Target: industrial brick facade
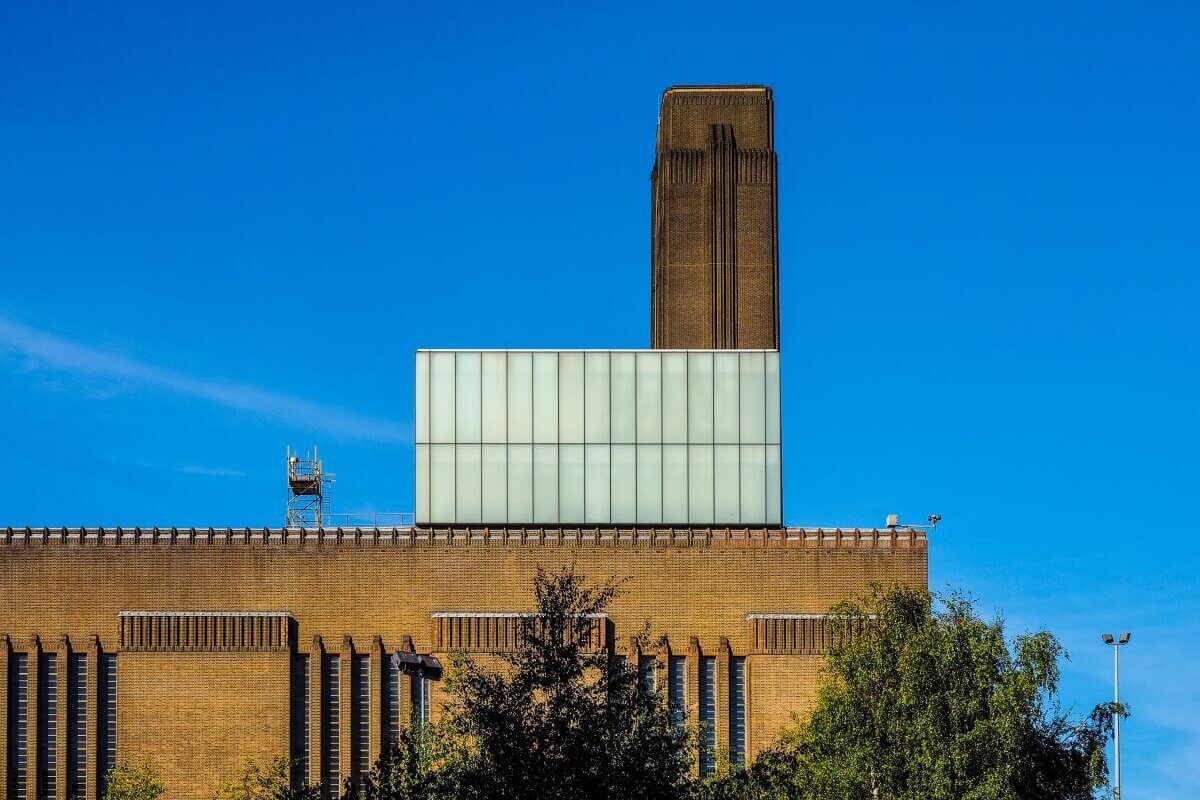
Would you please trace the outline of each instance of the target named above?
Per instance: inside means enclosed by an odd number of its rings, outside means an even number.
[[[587,434],[568,437],[557,422],[553,437],[538,439],[534,399],[528,405],[532,437],[508,449],[504,516],[487,521],[483,507],[439,515],[418,503],[416,527],[332,529],[321,513],[321,462],[289,458],[289,489],[304,505],[283,529],[0,529],[0,800],[98,800],[106,771],[115,764],[151,764],[167,786],[168,797],[201,800],[238,772],[245,759],[288,758],[293,783],[321,783],[331,797],[343,780],[364,771],[404,726],[435,718],[445,697],[436,667],[456,651],[487,660],[512,645],[531,606],[535,570],[573,566],[594,583],[617,579],[623,590],[605,619],[594,621],[594,645],[650,675],[671,706],[674,724],[698,724],[702,739],[735,763],[751,759],[813,703],[829,633],[823,616],[838,603],[877,584],[927,585],[926,537],[917,529],[811,529],[783,527],[778,403],[779,380],[767,381],[779,347],[778,247],[772,94],[766,87],[676,87],[664,93],[652,180],[652,347],[691,353],[590,354],[610,365],[662,363],[658,371],[628,370],[630,437]],[[547,397],[556,420],[597,385],[603,409],[623,408],[611,392],[622,372],[614,365],[598,384],[581,377],[580,391],[534,392],[536,375],[491,393],[479,373],[457,367],[485,359],[453,355],[455,380],[475,393],[418,397],[417,494],[429,493],[436,447],[454,448],[453,496],[490,497],[481,455],[516,436],[513,407],[528,383],[530,398]],[[514,498],[536,497],[539,485],[563,487],[563,466],[542,484],[532,477],[540,447],[557,456],[560,447],[579,456],[595,447],[604,515],[579,513],[562,511],[552,527],[545,516],[510,514]],[[666,508],[667,486],[687,488],[687,527],[671,527]],[[738,364],[739,382],[699,381],[704,361]],[[756,513],[723,516],[716,501],[737,484],[739,514],[749,498],[762,498]],[[422,401],[434,420],[448,418],[449,439],[420,438]],[[665,467],[671,453],[686,455],[687,481]],[[686,381],[670,378],[669,363],[683,362]],[[648,629],[655,644],[643,652],[636,635]],[[504,438],[487,438],[488,419],[504,429]],[[723,470],[727,453],[739,453],[738,470]],[[662,480],[643,492],[638,472]],[[705,773],[720,760],[704,755],[697,768]],[[518,375],[518,353],[499,374]],[[565,354],[561,363],[589,363],[585,355]],[[712,430],[724,418],[738,436]],[[650,453],[624,462],[608,454]],[[633,514],[612,511],[614,497]],[[543,351],[529,363],[552,360]]]
[[[116,655],[116,759],[155,766],[173,798],[208,798],[219,782],[235,774],[244,758],[296,757],[307,711],[308,775],[318,781],[335,761],[341,778],[360,762],[355,753],[377,754],[394,726],[410,720],[411,679],[402,676],[396,693],[385,682],[387,656],[398,648],[445,658],[455,640],[476,653],[504,647],[500,626],[485,615],[529,611],[534,570],[573,564],[591,580],[622,579],[624,591],[605,622],[603,647],[636,659],[631,640],[647,622],[654,637],[665,636],[666,650],[653,654],[663,671],[670,655],[685,657],[686,704],[692,720],[699,719],[699,657],[715,657],[714,735],[719,746],[728,748],[731,725],[729,659],[745,656],[744,729],[750,755],[768,744],[795,711],[801,713],[812,703],[820,659],[819,635],[810,622],[843,598],[875,582],[926,585],[925,536],[912,530],[630,530],[404,529],[381,530],[8,530],[0,533],[0,625],[4,706],[0,726],[6,798],[69,797],[67,774],[76,768],[68,746],[68,680],[58,680],[55,787],[47,795],[45,770],[34,768],[48,742],[39,735],[38,653],[56,653],[63,676],[70,653],[85,653],[95,666],[102,654]],[[97,798],[102,764],[103,691],[93,665],[86,686],[83,798]],[[11,661],[27,653],[24,792],[14,784],[16,750],[7,738],[16,727]],[[331,720],[319,663],[340,655],[336,718]],[[354,693],[353,655],[367,656],[366,697]],[[294,661],[308,655],[308,693],[296,691]],[[442,693],[433,683],[431,713],[436,718]]]

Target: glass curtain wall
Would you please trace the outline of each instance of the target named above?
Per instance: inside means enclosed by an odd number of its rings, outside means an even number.
[[[421,524],[781,525],[780,389],[778,351],[716,351],[418,351],[416,361],[416,518]]]

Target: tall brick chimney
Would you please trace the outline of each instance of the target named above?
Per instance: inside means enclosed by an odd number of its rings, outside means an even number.
[[[658,349],[777,349],[779,345],[777,159],[773,142],[773,102],[771,89],[764,86],[683,86],[665,90],[660,111],[652,182],[651,285],[651,347]]]

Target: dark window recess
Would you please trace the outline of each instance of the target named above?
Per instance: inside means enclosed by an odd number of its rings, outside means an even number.
[[[729,702],[730,706],[729,723],[729,749],[730,763],[735,766],[744,765],[746,756],[746,690],[745,657],[734,657],[730,659],[729,676]]]
[[[686,656],[671,656],[668,665],[668,706],[671,723],[676,726],[684,725],[686,714]]]
[[[716,716],[716,657],[702,656],[699,662],[699,718],[700,726],[699,769],[701,776],[711,775],[715,769],[716,730],[715,726]]]
[[[113,654],[100,654],[98,660],[98,714],[97,763],[99,796],[103,797],[107,787],[107,775],[117,764],[117,742],[116,738],[117,710],[117,656]]]
[[[622,655],[611,655],[608,660],[609,704],[614,706],[625,701],[620,691],[621,683],[621,679],[626,670],[627,664],[626,656]]]
[[[58,715],[57,690],[57,653],[42,653],[39,660],[38,691],[38,795],[41,800],[51,800],[57,796],[57,719]]]
[[[67,794],[69,798],[82,798],[86,796],[87,782],[87,706],[88,658],[87,654],[71,654],[69,658],[68,709],[68,787]]]
[[[638,661],[638,685],[639,691],[648,696],[653,694],[657,688],[657,660],[654,656],[640,655]]]
[[[325,797],[335,800],[341,796],[340,747],[340,658],[336,655],[327,655],[323,657],[322,670],[322,692],[323,706],[321,710],[322,726],[322,787]]]
[[[412,719],[414,726],[422,726],[430,720],[430,708],[429,703],[430,683],[429,679],[418,675],[411,678]]]
[[[8,691],[7,759],[9,766],[7,771],[8,783],[8,797],[14,800],[26,800],[28,700],[28,656],[24,653],[12,653],[9,658]]]
[[[387,721],[384,731],[386,735],[384,747],[388,748],[396,746],[399,741],[400,720],[399,683],[401,676],[397,667],[392,658],[386,658],[383,667],[384,672],[383,693],[382,701]]]
[[[351,708],[353,737],[352,746],[353,759],[352,774],[356,780],[370,770],[370,655],[354,655],[352,665],[352,704]]]
[[[309,705],[309,656],[301,655],[293,658],[292,662],[290,711],[291,717],[291,780],[294,787],[308,784],[310,730]]]

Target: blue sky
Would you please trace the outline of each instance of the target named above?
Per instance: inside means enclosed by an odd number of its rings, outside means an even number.
[[[627,5],[403,4],[4,4],[0,22],[0,433],[5,459],[0,524],[265,525],[283,518],[283,448],[317,442],[336,477],[335,511],[412,509],[412,350],[422,346],[644,347],[648,337],[648,181],[659,92],[670,83],[765,82],[776,88],[782,261],[786,516],[791,524],[877,525],[891,512],[915,522],[936,511],[946,519],[930,541],[930,584],[971,589],[986,612],[1003,611],[1013,631],[1047,625],[1071,652],[1063,700],[1083,711],[1110,693],[1110,655],[1097,638],[1102,630],[1133,629],[1123,660],[1123,691],[1136,713],[1123,730],[1125,799],[1192,797],[1200,764],[1200,631],[1195,534],[1200,373],[1197,340],[1200,156],[1198,13],[1186,3],[844,3]]]

